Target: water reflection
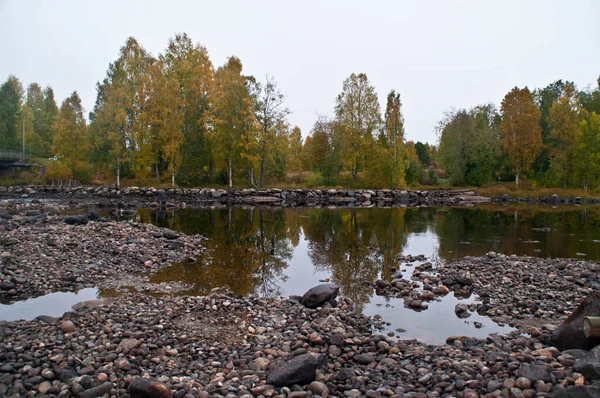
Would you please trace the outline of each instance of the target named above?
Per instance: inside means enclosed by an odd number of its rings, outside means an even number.
[[[423,254],[444,260],[470,255],[482,255],[492,250],[502,253],[550,257],[573,257],[580,253],[593,260],[600,258],[600,208],[554,208],[537,206],[519,206],[511,207],[490,205],[472,209],[454,208],[333,209],[207,208],[183,209],[160,214],[155,210],[139,210],[139,220],[191,234],[201,234],[210,239],[205,243],[209,251],[197,264],[182,263],[169,268],[155,277],[155,281],[176,280],[196,284],[195,293],[204,294],[214,287],[227,286],[240,295],[255,292],[266,296],[300,294],[325,277],[340,285],[342,292],[360,304],[368,303],[373,291],[365,282],[374,282],[378,277],[388,278],[399,265],[394,260],[399,253]]]

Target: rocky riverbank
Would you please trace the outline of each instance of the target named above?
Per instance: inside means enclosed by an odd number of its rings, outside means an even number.
[[[241,204],[291,207],[352,206],[366,207],[405,206],[409,207],[422,206],[463,206],[489,202],[490,198],[478,195],[470,190],[403,190],[301,189],[233,189],[183,188],[163,190],[150,187],[131,187],[119,189],[113,187],[95,186],[65,187],[39,186],[0,187],[0,198],[29,198],[84,199],[95,198],[99,201],[117,200],[125,203],[134,202],[142,207],[156,205],[160,202],[170,202],[176,205],[182,202],[207,205],[218,204],[237,205]]]
[[[240,298],[215,293],[204,297],[156,298],[143,295],[130,295],[88,303],[75,312],[66,313],[62,318],[4,323],[0,328],[0,395],[5,396],[109,396],[244,397],[369,396],[413,397],[458,396],[462,397],[495,396],[531,397],[548,395],[561,396],[564,388],[582,388],[597,394],[596,386],[577,387],[590,382],[576,368],[581,352],[561,352],[533,339],[517,336],[492,336],[485,340],[455,337],[442,346],[428,346],[415,341],[396,341],[371,333],[372,320],[354,312],[350,301],[342,299],[339,308],[328,306],[310,309],[292,301],[281,299]],[[140,384],[150,390],[150,384],[141,382],[138,377],[154,379],[153,395],[140,395]]]
[[[192,261],[203,254],[202,235],[188,236],[148,224],[122,223],[106,219],[101,219],[81,225],[70,225],[64,222],[64,217],[57,214],[60,209],[54,205],[28,204],[17,209],[14,203],[10,209],[13,214],[0,213],[0,301],[5,303],[39,296],[58,291],[73,291],[88,287],[110,288],[118,290],[122,288],[161,292],[181,290],[187,287],[177,284],[148,284],[149,275],[173,263],[188,259]],[[0,207],[0,212],[8,210]]]

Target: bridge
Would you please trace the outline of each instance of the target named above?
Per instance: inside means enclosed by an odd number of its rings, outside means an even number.
[[[8,150],[0,149],[0,169],[14,168],[19,167],[23,167],[27,168],[34,165],[27,162],[31,160],[32,156],[31,154],[24,154],[20,151]]]

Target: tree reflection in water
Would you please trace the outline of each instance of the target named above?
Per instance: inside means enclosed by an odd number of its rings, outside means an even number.
[[[139,220],[191,234],[201,234],[209,239],[204,243],[208,250],[205,256],[195,264],[183,263],[169,267],[152,278],[156,282],[176,280],[196,285],[193,294],[206,294],[214,287],[228,286],[235,294],[258,293],[265,296],[286,295],[300,293],[283,291],[282,287],[289,275],[299,274],[298,269],[309,267],[314,280],[316,274],[325,275],[341,287],[341,292],[360,305],[368,303],[374,290],[368,285],[380,277],[389,279],[394,270],[400,266],[394,258],[404,251],[409,240],[436,239],[427,245],[429,252],[409,254],[423,254],[447,261],[459,257],[471,255],[483,255],[491,250],[507,254],[520,254],[559,257],[573,257],[580,253],[587,253],[587,259],[600,260],[600,209],[596,207],[582,208],[557,208],[534,206],[492,206],[474,208],[314,209],[285,209],[242,207],[182,209],[159,215],[155,210],[140,210]],[[295,289],[318,280],[304,281],[292,281]]]

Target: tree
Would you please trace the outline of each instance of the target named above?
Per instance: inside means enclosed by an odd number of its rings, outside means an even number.
[[[351,170],[354,181],[356,181],[365,155],[364,150],[373,138],[373,133],[381,120],[378,100],[374,87],[370,85],[367,76],[362,73],[357,75],[353,73],[344,81],[342,92],[337,96],[335,108],[336,121],[344,138],[344,149],[342,157]]]
[[[589,112],[594,112],[600,115],[600,76],[597,81],[597,86],[593,90],[589,88],[578,93],[580,103],[583,109],[587,110]]]
[[[294,126],[294,127],[290,133],[289,139],[288,160],[288,170],[291,172],[298,172],[302,171],[303,144],[303,140],[301,130],[298,126]]]
[[[276,134],[275,128],[278,124],[282,123],[290,112],[284,105],[284,96],[279,90],[276,82],[273,77],[267,76],[264,84],[257,84],[256,103],[256,119],[260,127],[257,136],[258,142],[259,170],[260,174],[259,179],[259,186],[263,187],[267,164],[271,162],[270,155],[272,152],[272,147],[275,142]]]
[[[593,111],[580,125],[576,143],[576,150],[577,156],[575,160],[575,173],[586,193],[590,185],[598,186],[600,182],[600,116]]]
[[[498,129],[499,117],[493,105],[489,104],[476,107],[470,110],[460,110],[448,113],[445,120],[440,123],[441,134],[440,139],[439,159],[442,166],[449,174],[451,181],[454,185],[470,185],[481,186],[491,182],[495,177],[494,173],[498,165],[501,143]]]
[[[27,94],[26,107],[31,111],[31,129],[27,129],[27,142],[31,151],[39,155],[47,156],[51,155],[51,147],[53,140],[54,133],[53,126],[57,116],[58,112],[52,89],[48,86],[44,91],[38,83],[31,83],[27,90]]]
[[[550,150],[550,168],[553,174],[562,182],[563,188],[566,188],[567,182],[571,176],[572,172],[575,145],[580,128],[581,118],[581,109],[575,87],[567,83],[558,101],[551,106],[548,118],[548,123],[551,129],[551,136],[555,144]]]
[[[245,77],[241,74],[242,70],[242,63],[237,57],[231,56],[227,61],[225,65],[216,71],[216,89],[213,101],[214,107],[213,116],[215,144],[219,150],[218,155],[220,159],[225,165],[227,172],[227,179],[229,187],[233,187],[233,171],[235,164],[244,159],[250,162],[257,159],[255,154],[257,149],[256,132],[256,120],[254,114],[254,104],[248,90]]]
[[[532,95],[528,88],[520,89],[515,86],[504,98],[501,105],[502,119],[500,127],[502,133],[504,149],[507,153],[509,162],[515,171],[515,183],[518,187],[520,173],[525,173],[529,170],[542,149],[542,130],[539,124],[541,113],[538,107],[535,103]]]
[[[550,153],[551,149],[555,144],[551,134],[551,128],[549,121],[550,110],[552,106],[559,98],[562,94],[566,86],[574,84],[562,80],[558,80],[541,89],[536,89],[533,93],[534,99],[540,110],[541,114],[539,121],[540,126],[542,130],[542,150],[534,166],[534,170],[538,173],[539,178],[543,178],[547,172],[550,166]]]
[[[171,172],[171,185],[175,185],[176,170],[181,165],[181,148],[184,141],[183,128],[184,121],[183,98],[179,95],[180,88],[175,79],[167,79],[164,70],[164,65],[162,61],[158,61],[149,67],[148,73],[140,86],[140,96],[147,97],[143,112],[140,117],[142,127],[147,130],[140,151],[146,159],[144,163],[154,165],[158,180],[159,176],[159,165],[162,159],[166,162]]]
[[[22,117],[22,105],[24,91],[21,82],[14,75],[10,75],[6,81],[0,87],[0,143],[0,149],[4,149],[17,150],[21,149],[21,145],[22,126],[23,122]]]
[[[404,178],[403,156],[404,134],[404,119],[401,110],[401,105],[400,94],[391,89],[387,97],[387,101],[385,115],[385,123],[384,127],[386,140],[391,152],[392,160],[392,185],[397,188],[405,183]]]
[[[415,144],[415,149],[418,157],[424,167],[428,167],[429,166],[431,162],[431,158],[428,150],[426,146],[426,145],[419,141],[418,140]]]
[[[196,185],[210,178],[214,170],[214,161],[211,151],[211,144],[209,137],[211,130],[211,97],[215,91],[215,75],[214,68],[206,48],[198,44],[194,44],[188,35],[184,33],[175,35],[169,42],[167,49],[159,58],[163,63],[167,80],[176,82],[179,89],[179,95],[182,106],[184,143],[181,148],[181,164],[177,171],[177,179],[181,185]]]
[[[139,96],[139,87],[150,66],[154,61],[145,49],[139,44],[135,38],[129,37],[120,51],[118,59],[109,65],[106,78],[102,82],[97,84],[97,100],[93,111],[90,115],[91,125],[92,158],[105,166],[112,165],[116,168],[117,180],[117,186],[120,186],[121,168],[124,163],[129,163],[130,169],[135,169],[135,165],[131,164],[137,156],[142,144],[139,133],[144,130],[140,123],[140,118],[146,98]]]
[[[65,99],[61,105],[57,119],[54,126],[56,132],[52,146],[52,151],[62,159],[60,161],[67,165],[74,175],[83,164],[87,155],[88,146],[87,143],[87,127],[81,100],[76,90],[69,97]]]

